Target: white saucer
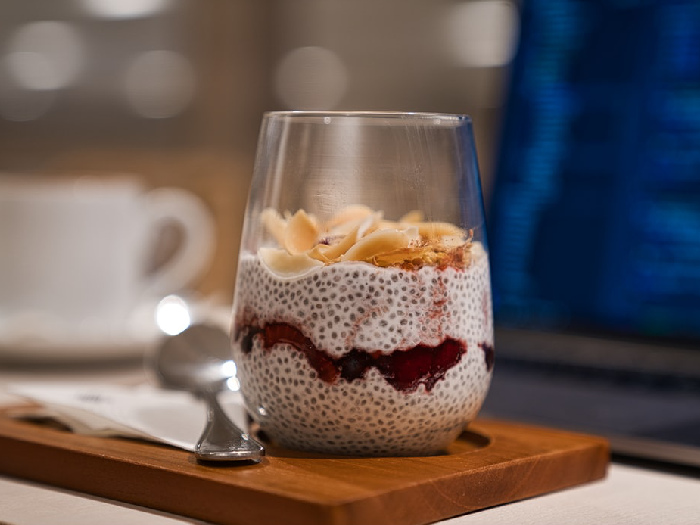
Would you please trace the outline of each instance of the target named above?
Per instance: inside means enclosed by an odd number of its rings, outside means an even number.
[[[0,332],[0,362],[7,362],[40,365],[79,361],[84,362],[127,360],[142,356],[149,346],[163,335],[154,322],[151,327],[145,326],[138,331],[131,327],[117,333],[107,333],[101,334],[91,330],[87,332],[66,329],[58,330],[53,325],[51,329],[37,325],[31,333],[15,331],[11,334]]]
[[[134,309],[131,318],[124,321],[119,328],[113,328],[109,332],[97,330],[93,327],[81,330],[74,327],[59,326],[55,323],[42,323],[38,316],[31,319],[25,317],[19,322],[7,322],[15,328],[11,334],[0,329],[0,363],[41,366],[46,365],[129,361],[143,358],[144,354],[157,342],[168,335],[157,323],[158,307],[163,305],[163,301],[148,301]],[[187,310],[190,322],[210,322],[221,326],[226,330],[230,319],[231,307],[214,306],[210,301],[181,300]]]
[[[130,361],[142,357],[155,339],[148,341],[78,341],[61,343],[36,341],[17,343],[7,343],[0,340],[0,362],[12,363],[28,365],[52,365],[58,363],[86,363],[110,361]]]

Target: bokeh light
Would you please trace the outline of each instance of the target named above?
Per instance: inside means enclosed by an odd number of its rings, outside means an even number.
[[[38,21],[21,26],[10,36],[7,55],[4,60],[4,64],[10,77],[19,87],[31,90],[53,90],[67,87],[73,83],[83,68],[85,57],[85,46],[76,29],[70,23],[53,21]]]
[[[346,92],[348,77],[347,68],[337,54],[327,49],[319,47],[301,47],[293,50],[283,57],[276,68],[276,92],[278,96],[289,108],[302,110],[329,109],[335,108]]]
[[[190,326],[191,320],[188,305],[184,299],[176,295],[169,295],[162,299],[158,304],[156,308],[156,324],[161,331],[168,335],[176,335],[182,332]]]
[[[222,364],[222,371],[224,375],[230,377],[226,382],[227,389],[234,392],[240,390],[240,383],[237,377],[237,366],[233,360],[228,360]]]
[[[156,15],[162,12],[171,5],[171,0],[79,0],[79,5],[90,14],[97,17],[115,19],[123,19],[138,18]]]
[[[184,110],[190,104],[195,92],[195,74],[193,66],[188,59],[176,52],[165,50],[146,51],[138,56],[128,66],[125,79],[125,92],[128,103],[135,112],[141,116],[149,118],[167,118],[175,116]]]
[[[518,40],[519,26],[518,12],[513,2],[504,0],[476,0],[455,5],[446,10],[443,21],[447,50],[451,58],[460,67],[499,67],[507,65],[513,57]]]

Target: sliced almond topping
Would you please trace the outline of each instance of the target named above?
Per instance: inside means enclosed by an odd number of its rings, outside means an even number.
[[[323,262],[316,260],[305,254],[294,255],[290,254],[285,250],[273,248],[259,248],[259,254],[260,258],[264,265],[273,273],[281,277],[290,278],[302,276],[315,268],[323,266]]]
[[[465,244],[465,240],[463,236],[459,235],[460,236],[454,235],[446,235],[439,238],[439,245],[447,249],[454,248]]]
[[[427,248],[416,249],[414,248],[401,248],[393,251],[377,255],[372,258],[372,263],[378,266],[384,267],[393,266],[401,266],[408,262],[409,262],[409,266],[415,266],[411,261],[418,260],[421,262],[421,266],[426,258],[426,254],[430,250]]]
[[[331,258],[326,254],[330,246],[322,244],[318,244],[312,249],[306,252],[310,257],[325,264],[328,264],[335,261]]]
[[[401,223],[396,221],[382,220],[381,220],[379,224],[379,229],[395,229],[399,230],[404,229],[407,227],[407,223]]]
[[[453,224],[445,222],[425,222],[424,214],[419,210],[410,211],[397,221],[384,221],[382,211],[375,212],[363,205],[354,205],[340,210],[327,224],[320,224],[315,216],[301,209],[292,214],[286,210],[284,217],[271,207],[263,211],[261,219],[268,232],[276,239],[281,249],[261,248],[261,260],[275,273],[283,277],[296,277],[317,267],[343,261],[363,261],[382,267],[392,266],[408,269],[417,269],[427,265],[464,268],[473,262],[475,254],[471,250],[474,230],[466,231]]]
[[[416,225],[421,236],[427,239],[431,240],[443,237],[460,237],[464,239],[467,233],[462,229],[450,223],[440,222],[429,222],[427,223],[420,223]]]
[[[376,212],[362,218],[349,221],[337,225],[328,232],[330,237],[343,237],[352,232],[358,232],[358,239],[370,232],[380,227],[382,216],[382,212]]]
[[[420,223],[424,221],[425,217],[422,211],[418,210],[412,210],[402,216],[399,220],[400,223]]]
[[[376,230],[381,216],[379,213],[374,213],[364,219],[354,228],[343,237],[340,241],[321,248],[323,254],[331,260],[337,260],[343,255],[365,235]]]
[[[373,213],[372,209],[364,205],[352,205],[342,209],[331,218],[326,224],[326,229],[331,230],[345,223],[352,223],[356,221],[361,221]]]
[[[356,244],[357,238],[357,228],[349,233],[338,243],[323,247],[324,249],[323,253],[330,260],[335,260],[339,258],[349,250],[352,246]]]
[[[358,219],[341,223],[335,226],[331,229],[327,230],[328,236],[332,238],[341,238],[353,231],[356,231],[359,226],[365,222],[366,218]]]
[[[343,261],[369,261],[374,257],[381,254],[408,247],[418,239],[418,231],[414,228],[410,228],[405,230],[383,229],[377,230],[362,238],[340,258]]]
[[[382,217],[382,212],[375,212],[370,215],[363,220],[358,226],[356,232],[356,239],[358,240],[367,235],[373,232],[379,228]]]
[[[300,209],[288,220],[285,232],[283,245],[291,255],[297,255],[312,249],[316,243],[318,237],[319,231],[316,221],[303,210]]]

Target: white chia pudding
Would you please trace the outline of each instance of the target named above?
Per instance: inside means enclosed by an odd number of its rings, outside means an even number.
[[[342,261],[312,267],[300,274],[291,277],[272,272],[258,254],[241,253],[234,308],[233,341],[234,357],[247,407],[264,432],[283,446],[310,451],[354,455],[424,455],[442,452],[476,415],[482,405],[490,383],[493,361],[493,327],[488,256],[478,241],[469,244],[469,260],[460,267],[425,265],[418,268],[382,267],[363,261]]]

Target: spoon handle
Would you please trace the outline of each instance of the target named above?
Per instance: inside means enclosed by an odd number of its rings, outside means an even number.
[[[200,392],[200,397],[204,399],[207,405],[207,425],[195,447],[194,453],[197,459],[205,461],[237,461],[246,460],[259,461],[264,453],[264,447],[248,434],[244,432],[233,423],[221,406],[215,393],[210,391]]]

